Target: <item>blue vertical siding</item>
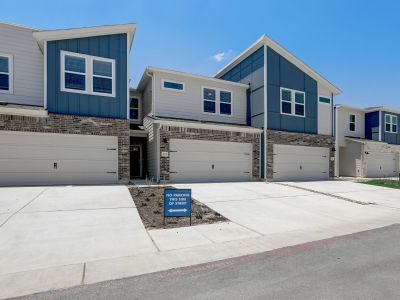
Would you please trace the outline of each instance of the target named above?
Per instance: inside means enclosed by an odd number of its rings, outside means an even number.
[[[47,101],[48,111],[53,113],[88,116],[127,119],[127,61],[128,57],[127,48],[127,34],[116,34],[110,35],[83,38],[51,41],[47,42]],[[116,74],[115,83],[116,92],[115,97],[110,97],[75,93],[61,92],[61,85],[60,78],[61,74],[60,65],[60,54],[61,50],[108,58],[115,59]]]
[[[400,145],[400,133],[399,131],[400,115],[398,114],[387,112],[381,112],[381,118],[382,122],[381,123],[382,137],[382,141],[387,143],[392,144]],[[397,133],[385,132],[385,114],[396,115],[397,117]]]
[[[268,109],[267,126],[270,129],[315,134],[318,134],[318,121],[317,117],[318,109],[318,93],[317,82],[298,68],[281,56],[275,51],[268,47],[267,52],[267,75],[268,87],[267,91],[268,95]],[[280,114],[280,88],[282,87],[306,92],[305,93],[305,117],[301,117],[285,115]]]
[[[365,138],[371,140],[379,141],[379,112],[377,111],[375,112],[370,112],[365,114]]]

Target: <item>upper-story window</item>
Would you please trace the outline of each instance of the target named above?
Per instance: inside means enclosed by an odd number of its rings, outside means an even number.
[[[386,114],[385,115],[385,131],[388,132],[393,133],[397,133],[397,130],[398,118],[396,115]]]
[[[162,82],[162,88],[166,90],[171,90],[175,91],[184,92],[185,90],[185,83],[176,81],[168,80],[163,79]]]
[[[203,87],[202,90],[203,112],[206,113],[217,114],[225,116],[232,116],[232,92],[230,91],[213,88],[207,87]]]
[[[61,91],[80,93],[104,96],[115,97],[115,60],[106,58],[98,57],[76,53],[61,51]]]
[[[133,120],[139,120],[140,117],[139,112],[139,99],[134,97],[132,98],[130,98],[130,119]]]
[[[0,54],[0,93],[13,93],[13,57],[10,55]]]
[[[304,117],[305,115],[305,93],[303,92],[285,88],[281,88],[281,114],[283,114]]]
[[[350,114],[349,117],[349,131],[354,132],[356,129],[356,116],[354,114]]]

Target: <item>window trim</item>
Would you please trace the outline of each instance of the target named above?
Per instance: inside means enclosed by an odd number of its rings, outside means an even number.
[[[141,119],[141,98],[138,96],[129,96],[129,113],[128,117],[129,115],[129,120],[133,122],[139,122]],[[130,118],[130,112],[132,108],[130,107],[130,103],[132,98],[134,98],[138,99],[138,109],[137,107],[138,113],[138,117],[139,118],[135,119]]]
[[[283,87],[280,87],[280,114],[282,115],[286,115],[290,116],[306,118],[306,96],[304,91],[301,91]],[[291,113],[284,113],[282,110],[282,102],[291,103]],[[286,90],[291,91],[291,101],[283,100],[282,99],[282,90]],[[295,95],[296,93],[300,93],[303,94],[304,98],[304,103],[296,103],[295,100]],[[303,115],[301,115],[295,114],[295,110],[296,104],[301,105],[303,105],[304,108]]]
[[[234,93],[230,90],[227,89],[208,86],[202,86],[201,89],[201,110],[203,114],[225,117],[229,118],[233,117],[233,105]],[[204,101],[207,101],[212,102],[212,100],[210,100],[204,99],[204,89],[210,89],[215,90],[215,112],[213,113],[204,111]],[[220,105],[221,103],[220,98],[220,94],[221,90],[223,92],[229,92],[231,95],[231,104],[230,102],[231,108],[231,114],[221,114],[220,109]],[[224,103],[226,102],[221,102]]]
[[[355,114],[351,113],[349,115],[349,132],[356,132],[356,119],[357,119]],[[354,130],[351,130],[350,125],[353,124],[354,124]],[[354,122],[351,121],[351,116],[354,116]]]
[[[8,73],[2,72],[0,73],[5,74],[7,74],[9,77],[9,85],[8,90],[0,90],[0,93],[7,94],[13,94],[14,92],[14,70],[13,68],[14,64],[13,59],[13,55],[2,53],[0,53],[0,56],[8,58]]]
[[[386,113],[384,114],[385,126],[385,133],[392,133],[397,134],[398,132],[398,116],[393,114]],[[386,116],[390,116],[390,123],[386,122]],[[390,124],[390,131],[387,131],[386,129],[386,125],[389,124]],[[396,125],[396,131],[393,131],[393,125]],[[394,117],[396,121],[394,124],[393,119]]]
[[[111,97],[115,98],[116,94],[116,73],[115,66],[116,64],[115,59],[101,57],[72,52],[61,50],[60,53],[60,70],[61,74],[60,79],[60,91],[65,92],[83,94],[93,95],[100,96]],[[112,93],[108,93],[96,92],[93,89],[93,77],[110,78],[109,76],[95,75],[93,72],[93,60],[99,61],[108,62],[112,64],[112,78],[111,76],[112,83]],[[65,86],[65,72],[76,74],[85,74],[85,90],[78,90],[67,88]],[[85,73],[69,71],[65,71],[65,56],[72,56],[85,59]]]
[[[185,93],[185,83],[183,82],[178,81],[174,80],[166,79],[161,79],[161,86],[162,90],[172,91],[176,92]],[[183,87],[182,90],[178,89],[170,88],[164,86],[164,83],[167,82],[178,84],[182,84]]]

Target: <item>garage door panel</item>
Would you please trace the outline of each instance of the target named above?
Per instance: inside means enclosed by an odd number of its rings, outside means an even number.
[[[389,177],[398,176],[397,171],[398,173],[397,166],[398,162],[397,161],[397,153],[383,152],[374,152],[370,151],[366,156],[367,177]]]
[[[329,149],[322,147],[295,146],[283,145],[279,145],[275,144],[273,148],[274,152],[273,161],[273,179],[277,181],[298,180],[324,180],[329,179]]]
[[[77,184],[108,183],[116,183],[118,179],[118,155],[117,151],[118,137],[102,136],[72,135],[16,132],[0,132],[0,185],[43,184],[54,184],[73,183]]]
[[[170,153],[170,180],[174,182],[227,181],[251,180],[251,174],[252,158],[251,154],[252,144],[246,143],[223,142],[191,140],[171,139],[170,144],[171,151],[176,151]]]

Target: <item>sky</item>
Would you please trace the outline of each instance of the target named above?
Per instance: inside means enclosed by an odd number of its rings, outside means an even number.
[[[40,29],[57,29],[128,23],[137,23],[137,29],[131,53],[131,67],[132,87],[136,86],[147,66],[159,67],[202,75],[212,76],[234,57],[239,54],[265,33],[343,91],[342,95],[335,97],[335,103],[339,103],[364,107],[381,105],[400,108],[400,95],[398,89],[400,82],[400,1],[314,0],[237,1],[183,0],[153,1],[120,0],[106,1],[81,0],[57,1],[39,0],[33,1],[3,0],[0,12],[0,21],[8,22]]]

